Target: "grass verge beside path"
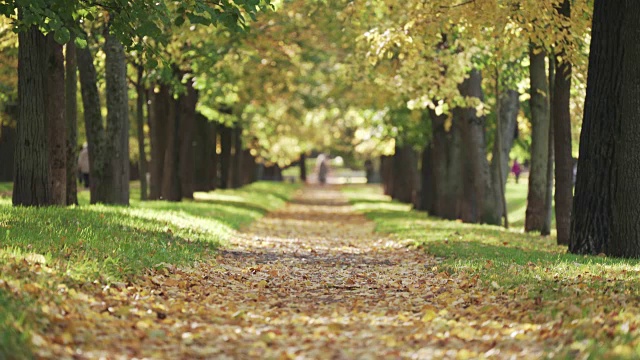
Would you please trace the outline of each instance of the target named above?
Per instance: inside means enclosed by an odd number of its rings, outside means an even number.
[[[0,359],[28,357],[28,343],[42,340],[37,337],[29,339],[28,328],[44,328],[47,324],[39,322],[37,314],[50,311],[49,302],[56,302],[56,292],[78,291],[88,284],[128,283],[147,269],[168,264],[182,266],[201,261],[211,261],[216,249],[240,227],[283,205],[298,186],[292,184],[260,182],[237,190],[219,190],[208,193],[195,193],[195,200],[173,203],[162,201],[140,202],[136,187],[132,189],[131,207],[97,205],[62,208],[17,208],[11,206],[10,186],[0,183]],[[87,191],[79,193],[80,204],[88,204]]]
[[[554,324],[555,332],[547,334],[552,339],[557,338],[556,356],[570,358],[640,358],[640,292],[640,261],[634,260],[566,254],[566,248],[555,245],[555,237],[542,238],[538,235],[506,230],[495,226],[464,224],[458,221],[446,221],[430,217],[424,212],[411,211],[410,206],[390,201],[377,186],[346,186],[343,190],[357,209],[377,224],[377,231],[388,234],[399,241],[418,247],[440,259],[438,270],[455,276],[462,275],[477,280],[477,286],[483,287],[489,296],[508,296],[513,305],[529,302],[533,308],[522,316],[533,324]]]

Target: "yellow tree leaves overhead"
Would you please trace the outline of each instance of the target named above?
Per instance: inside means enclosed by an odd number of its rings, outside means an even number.
[[[518,60],[531,42],[549,50],[553,47],[567,52],[567,59],[580,69],[586,69],[584,65],[587,59],[585,42],[588,38],[591,14],[591,8],[586,0],[572,2],[573,16],[569,19],[560,16],[556,10],[559,0],[538,1],[473,0],[454,3],[447,1],[434,1],[426,2],[409,0],[401,3],[392,1],[360,3],[356,14],[361,14],[357,24],[366,30],[360,40],[364,45],[359,47],[361,57],[377,70],[376,84],[387,87],[407,99],[414,99],[413,105],[442,109],[438,101],[455,103],[458,96],[457,86],[471,67],[483,68],[491,63],[495,66],[501,66]]]

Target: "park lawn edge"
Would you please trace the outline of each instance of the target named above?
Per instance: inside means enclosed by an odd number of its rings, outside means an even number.
[[[46,328],[39,315],[47,309],[47,302],[56,302],[56,292],[90,286],[132,282],[139,276],[144,275],[147,269],[169,266],[189,266],[201,262],[214,262],[216,250],[240,229],[268,213],[285,205],[300,185],[274,182],[259,182],[238,189],[222,190],[195,194],[195,200],[174,203],[163,201],[142,202],[135,200],[139,187],[133,186],[131,206],[82,205],[62,208],[54,207],[40,208],[12,207],[7,192],[0,196],[0,359],[20,359],[34,357],[30,347],[40,338],[32,338],[31,331]],[[80,204],[88,204],[88,192],[80,193]]]
[[[553,355],[559,358],[575,358],[579,354],[587,358],[640,358],[640,335],[632,330],[640,328],[640,261],[632,259],[620,259],[601,256],[582,256],[567,253],[566,247],[556,245],[556,236],[542,237],[537,233],[526,233],[520,228],[507,230],[498,226],[469,224],[430,217],[427,213],[413,210],[411,205],[399,203],[382,194],[381,188],[376,185],[346,185],[342,190],[356,210],[375,223],[377,232],[382,233],[404,244],[434,256],[438,265],[430,269],[454,276],[462,276],[479,279],[477,284],[487,292],[487,296],[506,295],[515,303],[527,301],[539,304],[537,312],[528,315],[532,323],[554,322],[570,331],[571,343],[561,345]]]

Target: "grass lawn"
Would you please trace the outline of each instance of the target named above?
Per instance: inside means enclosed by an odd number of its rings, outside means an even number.
[[[44,305],[48,301],[55,301],[57,291],[77,291],[87,284],[106,284],[130,281],[150,268],[163,266],[169,264],[180,266],[213,259],[217,248],[229,238],[236,229],[283,205],[298,186],[290,184],[261,182],[236,190],[220,190],[208,193],[195,193],[195,200],[173,203],[162,201],[140,202],[138,186],[132,186],[131,207],[96,205],[88,205],[88,191],[82,191],[79,195],[80,206],[39,208],[11,207],[10,184],[0,183],[0,359],[29,357],[29,328],[40,325],[37,313],[48,310]]]
[[[377,186],[353,186],[343,188],[354,206],[377,224],[377,231],[389,234],[410,246],[418,247],[438,258],[438,270],[451,274],[463,274],[478,279],[479,286],[484,286],[488,296],[509,296],[515,304],[532,300],[538,310],[524,316],[532,323],[557,323],[558,333],[569,332],[573,342],[556,355],[567,358],[575,358],[577,354],[590,358],[640,358],[640,334],[634,331],[640,326],[640,261],[634,260],[567,254],[566,248],[557,246],[555,237],[542,237],[537,234],[524,234],[521,225],[508,230],[495,226],[464,224],[458,221],[446,221],[430,217],[424,212],[411,211],[408,205],[390,201]],[[527,184],[510,184],[509,215],[515,224],[522,224]]]

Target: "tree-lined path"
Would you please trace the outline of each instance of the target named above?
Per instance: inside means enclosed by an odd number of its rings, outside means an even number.
[[[193,268],[182,268],[169,265],[131,283],[95,289],[95,297],[77,296],[70,292],[61,307],[73,310],[71,315],[52,317],[53,331],[33,337],[41,344],[39,356],[52,357],[71,356],[70,349],[81,358],[213,358],[389,358],[464,358],[484,356],[536,358],[552,350],[551,343],[544,343],[554,334],[553,344],[561,340],[551,326],[532,324],[537,306],[533,299],[511,303],[507,294],[493,293],[463,272],[452,275],[438,271],[438,259],[393,239],[374,233],[374,224],[353,209],[337,187],[307,186],[286,206],[255,222],[232,240],[219,254],[214,264],[202,264]]]

